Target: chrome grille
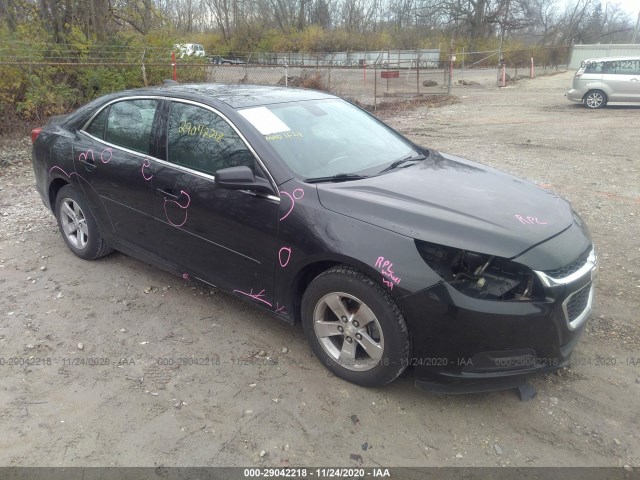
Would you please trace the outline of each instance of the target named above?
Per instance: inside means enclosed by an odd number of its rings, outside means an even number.
[[[583,254],[574,262],[559,269],[547,271],[542,271],[534,270],[544,287],[551,288],[563,285],[568,285],[579,280],[588,275],[593,279],[597,276],[597,257],[594,250],[592,249],[586,256]]]
[[[556,278],[562,278],[572,274],[579,270],[586,262],[592,250],[588,250],[582,254],[579,258],[569,264],[554,270],[545,270],[544,273],[551,277]]]
[[[589,283],[577,291],[568,296],[566,300],[563,303],[563,307],[565,315],[569,328],[573,330],[579,327],[584,322],[591,311],[592,300],[593,296],[593,284]]]

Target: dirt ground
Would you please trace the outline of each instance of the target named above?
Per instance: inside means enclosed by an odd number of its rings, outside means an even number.
[[[590,226],[601,262],[595,313],[568,369],[531,379],[539,394],[529,402],[520,402],[513,391],[459,396],[434,395],[415,390],[410,374],[381,389],[364,389],[335,378],[313,357],[299,327],[292,328],[237,299],[188,283],[119,253],[88,263],[73,256],[61,239],[54,220],[36,193],[30,163],[29,140],[5,140],[0,146],[0,432],[0,466],[304,466],[607,466],[640,465],[640,338],[638,320],[640,289],[640,165],[640,107],[613,107],[593,112],[572,104],[562,96],[571,83],[571,73],[528,80],[500,90],[490,85],[455,88],[458,104],[385,113],[384,119],[419,143],[476,160],[527,178],[567,197]]]

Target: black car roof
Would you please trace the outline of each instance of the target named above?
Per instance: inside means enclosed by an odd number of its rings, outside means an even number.
[[[195,84],[175,84],[162,86],[138,89],[122,92],[117,96],[128,95],[133,96],[156,95],[163,95],[194,99],[198,97],[202,100],[213,99],[223,102],[235,109],[239,108],[289,102],[321,99],[336,98],[332,95],[318,91],[305,89],[256,85]]]
[[[106,95],[93,100],[64,117],[60,123],[68,128],[74,127],[79,128],[94,114],[96,110],[111,101],[126,97],[163,96],[188,99],[216,105],[212,102],[221,102],[234,109],[281,103],[312,100],[338,98],[330,94],[308,89],[255,85],[230,85],[209,83],[211,84],[174,84],[121,91]]]

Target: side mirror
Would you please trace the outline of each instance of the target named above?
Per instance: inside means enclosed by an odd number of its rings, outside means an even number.
[[[215,184],[221,188],[237,190],[250,190],[263,193],[273,193],[273,190],[269,182],[261,178],[255,176],[252,170],[246,166],[238,166],[221,169],[215,172]]]

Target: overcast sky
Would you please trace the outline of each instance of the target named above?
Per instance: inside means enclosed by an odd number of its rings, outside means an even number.
[[[637,18],[638,12],[640,9],[640,0],[600,0],[603,8],[608,4],[618,4],[623,10],[627,11],[634,20]],[[574,3],[574,0],[564,0],[564,4],[570,4]]]
[[[640,8],[640,0],[619,0],[618,2],[622,8],[631,13],[633,17],[637,16],[638,12]]]
[[[601,0],[603,7],[608,3],[613,4],[618,3],[622,9],[630,13],[634,19],[637,17],[640,6],[640,0]]]

